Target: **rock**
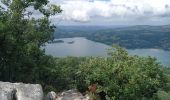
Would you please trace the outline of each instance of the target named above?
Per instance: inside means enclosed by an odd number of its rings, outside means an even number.
[[[89,100],[89,96],[87,95],[83,96],[81,93],[76,90],[67,90],[69,91],[62,92],[58,98],[56,99],[59,100]]]
[[[62,92],[58,97],[56,93],[52,91],[48,93],[46,97],[43,99],[43,93],[41,85],[37,84],[29,84],[17,83],[1,82],[0,83],[0,100],[85,100],[89,100],[89,96],[87,95],[83,96],[81,93],[76,90],[70,90]]]
[[[51,91],[51,93],[50,91],[44,99],[45,100],[56,100],[57,98],[57,94],[53,91]]]
[[[0,83],[0,100],[43,100],[43,93],[41,85],[37,84],[29,84],[17,83],[1,82]]]
[[[12,96],[11,95],[12,91],[4,91],[0,90],[0,100],[12,100]]]

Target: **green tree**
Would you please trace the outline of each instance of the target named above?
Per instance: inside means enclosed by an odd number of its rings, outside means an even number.
[[[97,84],[97,93],[104,91],[106,93],[107,97],[108,100],[136,100],[147,99],[157,97],[153,95],[155,95],[159,89],[163,88],[166,85],[167,81],[160,64],[156,62],[156,59],[149,57],[141,57],[128,55],[127,51],[119,47],[116,47],[115,51],[113,52],[112,48],[108,53],[110,57],[106,58],[99,58],[101,57],[94,58],[90,58],[86,61],[80,65],[80,69],[77,73],[77,80],[78,88],[82,90],[82,89],[87,87],[92,84]]]
[[[43,75],[42,70],[51,65],[53,65],[49,60],[45,61],[44,59],[50,58],[45,55],[43,50],[39,48],[52,38],[55,26],[51,24],[50,20],[49,22],[49,17],[53,15],[62,11],[59,6],[52,5],[48,5],[49,1],[47,0],[1,0],[1,2],[4,6],[0,6],[0,80],[3,81],[9,81],[36,82],[38,78],[39,79],[41,75]],[[42,14],[42,18],[37,18],[31,17],[32,11],[28,11],[27,8],[33,8],[38,11]]]
[[[87,58],[85,57],[68,57],[64,58],[55,58],[55,64],[56,62],[55,68],[57,72],[56,72],[54,77],[56,78],[53,78],[53,82],[52,82],[54,87],[59,91],[70,89],[76,88],[75,78],[76,76],[76,72],[77,72],[79,68],[79,64],[83,62],[85,62],[83,61]]]

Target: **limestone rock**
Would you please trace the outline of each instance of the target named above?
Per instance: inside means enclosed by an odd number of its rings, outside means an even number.
[[[11,91],[4,91],[0,90],[0,100],[12,100],[13,98],[11,93],[13,92]]]
[[[29,84],[17,83],[1,82],[0,83],[0,100],[43,100],[43,93],[41,85],[37,84]]]
[[[45,100],[56,100],[57,98],[57,94],[53,91],[51,91],[51,93],[50,91],[44,99]]]
[[[81,93],[76,90],[67,90],[69,91],[62,92],[58,98],[56,99],[59,100],[89,100],[89,96],[87,95],[83,96]]]

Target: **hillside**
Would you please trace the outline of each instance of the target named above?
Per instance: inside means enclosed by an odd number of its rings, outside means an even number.
[[[78,26],[80,27],[75,26],[70,27],[72,26],[59,27],[55,33],[55,35],[54,33],[55,38],[61,38],[80,37],[86,37],[87,39],[103,43],[108,44],[106,45],[118,44],[128,49],[147,48],[155,48],[167,50],[170,50],[170,25],[156,26],[142,25],[138,25],[136,26],[131,26],[127,27],[123,26],[121,28],[113,27],[114,28],[108,27],[103,27],[105,28],[97,27],[88,27]],[[77,29],[75,28],[77,27]]]

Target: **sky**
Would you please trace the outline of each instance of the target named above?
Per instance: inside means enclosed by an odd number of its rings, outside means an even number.
[[[170,0],[50,0],[50,3],[60,5],[63,12],[60,14],[51,17],[52,22],[61,25],[161,25],[170,24]]]
[[[63,12],[54,16],[50,17],[50,19],[54,24],[59,25],[165,25],[170,24],[170,0],[49,0],[51,5],[52,4],[60,5],[60,6],[63,11]],[[36,17],[41,16],[37,11],[34,11],[34,15],[32,16]],[[32,11],[33,10],[29,8],[29,10],[31,10]]]

